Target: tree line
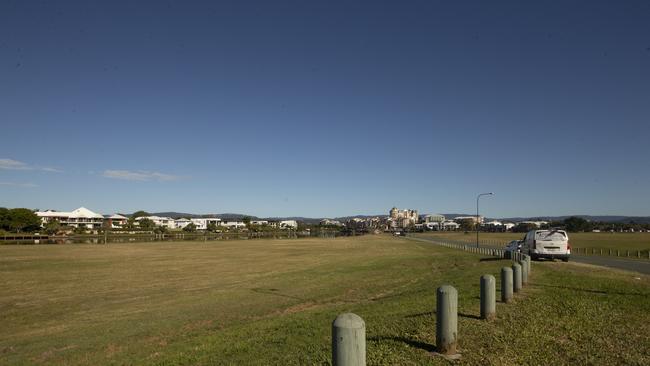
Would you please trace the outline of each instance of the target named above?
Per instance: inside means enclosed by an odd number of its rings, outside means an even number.
[[[41,225],[41,221],[37,215],[32,210],[25,208],[16,208],[8,209],[0,206],[0,231],[13,232],[19,233],[24,232],[32,232],[38,230]]]
[[[559,228],[571,232],[590,232],[594,230],[607,231],[635,231],[650,230],[650,223],[634,223],[636,222],[622,223],[592,222],[580,217],[573,216],[560,221],[553,221],[541,226],[540,229]],[[527,232],[538,228],[535,224],[529,223],[519,223],[513,228],[513,232]]]

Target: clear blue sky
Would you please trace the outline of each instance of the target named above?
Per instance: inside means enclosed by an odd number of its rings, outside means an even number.
[[[181,1],[32,2],[4,0],[0,4],[0,206],[68,210],[82,205],[101,213],[169,210],[199,213],[239,212],[261,216],[330,216],[385,213],[394,205],[426,213],[473,212],[477,192],[494,191],[497,195],[482,200],[482,212],[491,217],[577,214],[650,215],[650,1],[551,1],[547,2],[381,1],[331,3],[323,1],[220,1],[215,4]]]

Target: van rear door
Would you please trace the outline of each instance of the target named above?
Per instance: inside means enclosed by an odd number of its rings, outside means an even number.
[[[545,230],[543,231],[537,231],[535,237],[535,249],[537,249],[537,253],[546,254],[568,254],[568,237],[565,231],[559,230]]]

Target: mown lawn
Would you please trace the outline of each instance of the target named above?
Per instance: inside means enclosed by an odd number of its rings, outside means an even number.
[[[569,233],[569,239],[570,243],[573,248],[595,248],[627,250],[640,250],[645,251],[650,250],[650,233],[606,233]],[[481,243],[498,246],[499,245],[505,246],[509,241],[523,238],[525,233],[485,233],[481,232],[479,236]],[[471,232],[467,233],[461,232],[429,232],[414,234],[415,236],[445,238],[460,241],[465,241],[469,243],[476,243],[476,232]]]
[[[330,355],[330,324],[338,313],[353,311],[365,319],[367,326],[369,364],[448,364],[444,360],[429,356],[435,345],[435,287],[450,283],[459,289],[459,330],[463,364],[650,364],[650,277],[571,263],[534,263],[529,285],[513,304],[497,304],[498,320],[488,323],[478,319],[479,275],[486,273],[497,275],[501,267],[510,263],[418,242],[384,236],[369,236],[352,238],[288,240],[260,240],[202,243],[160,243],[107,245],[0,246],[0,324],[0,364],[188,364],[329,364]]]

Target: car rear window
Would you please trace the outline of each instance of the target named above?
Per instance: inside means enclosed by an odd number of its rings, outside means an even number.
[[[560,240],[566,240],[567,237],[565,232],[559,231],[543,231],[541,232],[537,232],[536,235],[536,239],[539,240],[545,241]]]

